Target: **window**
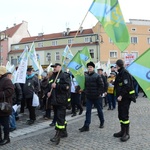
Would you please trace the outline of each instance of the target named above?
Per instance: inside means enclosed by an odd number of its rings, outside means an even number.
[[[3,52],[3,46],[1,44],[0,51],[1,52]]]
[[[131,37],[131,43],[135,44],[138,43],[138,38],[136,37]]]
[[[38,45],[38,47],[43,47],[43,42],[39,42]]]
[[[150,38],[147,38],[147,41],[149,45],[150,43]]]
[[[84,40],[85,43],[89,43],[90,42],[90,38],[88,37],[87,36]]]
[[[68,39],[68,44],[72,44],[73,43],[73,39]]]
[[[130,30],[135,32],[136,30],[137,29],[133,28]]]
[[[60,53],[58,52],[56,52],[55,57],[56,62],[57,61],[60,60]]]
[[[121,52],[121,58],[125,58],[125,56],[129,53],[127,52]]]
[[[117,58],[117,52],[113,51],[111,51],[110,54],[110,58]]]
[[[148,30],[150,33],[150,28]]]
[[[94,58],[94,50],[92,49],[88,50],[90,51],[91,58]]]
[[[113,41],[110,37],[109,39],[109,43],[113,43]]]
[[[51,60],[51,53],[47,53],[46,57],[46,61],[50,62]]]
[[[19,45],[17,45],[13,48],[16,50],[20,49],[19,48]]]
[[[57,46],[57,41],[52,41],[52,46]]]
[[[133,54],[135,59],[138,58],[138,52],[131,52],[132,56]]]

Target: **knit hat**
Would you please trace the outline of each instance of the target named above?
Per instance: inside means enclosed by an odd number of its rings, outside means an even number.
[[[6,74],[7,70],[5,66],[0,66],[0,75],[2,75]]]
[[[87,62],[87,69],[88,67],[89,66],[93,66],[91,67],[95,68],[95,64],[93,62],[89,62],[88,64]]]
[[[123,67],[124,65],[124,64],[123,60],[119,59],[116,61],[116,65],[120,67]]]
[[[41,74],[41,76],[46,77],[48,76],[46,75],[48,75],[46,71],[45,71]]]

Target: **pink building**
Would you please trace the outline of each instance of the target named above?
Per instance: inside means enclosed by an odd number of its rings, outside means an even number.
[[[14,26],[10,28],[7,27],[6,30],[0,32],[0,65],[6,65],[6,64],[8,60],[8,52],[9,52],[11,48],[11,44],[19,43],[21,39],[26,37],[30,37],[30,33],[28,31],[28,23],[25,21],[21,21],[23,22],[17,25],[15,23]]]

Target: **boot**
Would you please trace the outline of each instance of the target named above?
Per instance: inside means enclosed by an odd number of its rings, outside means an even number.
[[[116,133],[115,132],[113,136],[117,138],[120,137],[124,136],[123,135],[123,125],[121,123],[121,131]]]
[[[4,138],[0,143],[0,145],[4,145],[11,142],[10,141],[9,135],[5,135],[4,133]]]
[[[63,138],[68,137],[67,128],[67,123],[65,126],[65,129],[61,131],[60,138]]]
[[[89,131],[89,127],[88,126],[84,126],[78,130],[80,130],[80,132],[82,132]]]
[[[55,136],[51,139],[50,140],[50,141],[56,143],[54,144],[58,145],[60,141],[60,138],[61,130],[56,130],[56,132]]]
[[[119,139],[123,142],[125,142],[130,138],[129,131],[129,125],[125,126],[123,128],[123,136]]]
[[[2,141],[2,137],[1,126],[0,129],[0,144]]]

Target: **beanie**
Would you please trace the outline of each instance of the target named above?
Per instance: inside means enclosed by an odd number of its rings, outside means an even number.
[[[123,60],[119,59],[116,61],[116,65],[120,67],[123,67],[124,65],[124,64]]]
[[[88,64],[87,62],[87,69],[88,67],[89,66],[93,66],[91,67],[95,68],[95,64],[93,62],[89,62]]]

